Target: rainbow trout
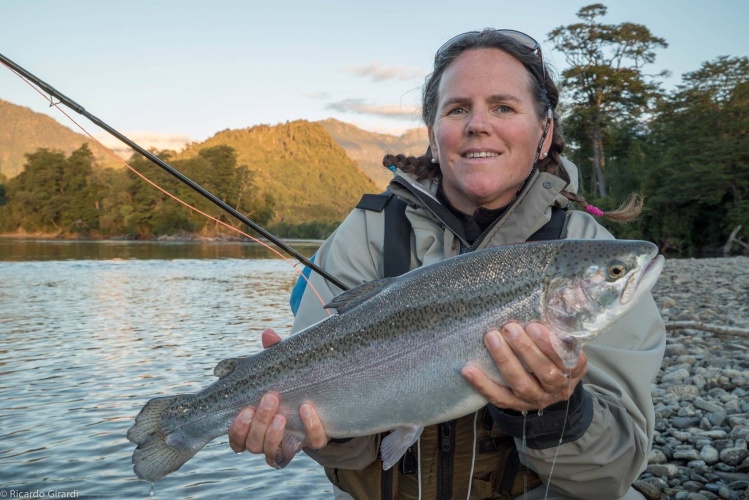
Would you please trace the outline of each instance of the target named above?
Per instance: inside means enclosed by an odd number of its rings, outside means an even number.
[[[498,384],[505,384],[483,343],[484,334],[513,320],[525,325],[535,320],[548,326],[558,337],[557,353],[574,364],[580,347],[601,334],[650,290],[662,270],[663,260],[652,243],[641,241],[603,240],[558,240],[504,246],[468,253],[413,270],[399,277],[371,282],[342,293],[325,307],[335,308],[337,313],[254,355],[220,361],[214,372],[220,379],[197,393],[152,399],[142,409],[128,433],[128,439],[138,445],[132,457],[136,476],[152,483],[178,469],[210,441],[228,432],[231,423],[244,406],[257,406],[262,395],[271,390],[281,396],[280,412],[286,416],[286,431],[276,464],[283,468],[304,444],[305,434],[297,409],[305,402],[314,404],[328,436],[335,438],[355,437],[391,431],[380,447],[385,469],[393,466],[419,436],[423,427],[472,413],[488,403],[460,375],[465,365],[476,365]]]

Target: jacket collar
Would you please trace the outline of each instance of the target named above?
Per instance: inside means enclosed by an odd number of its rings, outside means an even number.
[[[548,221],[551,213],[550,207],[564,198],[559,194],[567,185],[566,181],[554,175],[543,172],[534,171],[527,184],[507,212],[471,246],[466,240],[462,223],[453,213],[438,201],[436,195],[440,179],[417,181],[411,175],[398,171],[388,188],[410,205],[406,212],[426,211],[432,219],[459,239],[464,250],[472,250],[525,241]]]

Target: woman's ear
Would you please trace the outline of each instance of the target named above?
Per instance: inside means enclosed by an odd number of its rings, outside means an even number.
[[[429,144],[432,156],[432,158],[437,159],[439,158],[439,151],[435,137],[433,127],[429,125],[428,132]]]
[[[554,125],[553,112],[550,106],[547,112],[547,120],[545,120],[542,126],[542,131],[546,126],[546,122],[549,121],[549,129],[545,138],[541,151],[541,158],[545,158],[548,154],[551,148],[553,140]]]

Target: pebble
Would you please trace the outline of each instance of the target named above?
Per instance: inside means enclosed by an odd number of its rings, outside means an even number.
[[[656,416],[654,442],[647,467],[635,483],[647,498],[653,500],[749,500],[749,352],[749,336],[725,336],[695,329],[667,330],[667,345],[660,373],[652,387],[652,393]],[[661,276],[653,289],[653,295],[665,322],[690,321],[749,330],[749,257],[704,259],[667,259]]]

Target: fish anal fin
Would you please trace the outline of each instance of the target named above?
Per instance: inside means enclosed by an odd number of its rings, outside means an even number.
[[[286,432],[274,456],[274,467],[278,469],[286,467],[297,453],[301,450],[305,441],[305,437],[303,434],[295,432]]]
[[[339,314],[351,309],[364,302],[370,298],[378,294],[383,289],[389,285],[395,278],[386,278],[383,279],[371,281],[355,287],[344,292],[335,297],[331,302],[324,306],[328,309],[336,309]]]
[[[394,466],[406,452],[408,448],[414,444],[419,439],[424,427],[403,426],[395,429],[383,439],[380,448],[381,456],[383,463],[383,469],[387,470]]]

